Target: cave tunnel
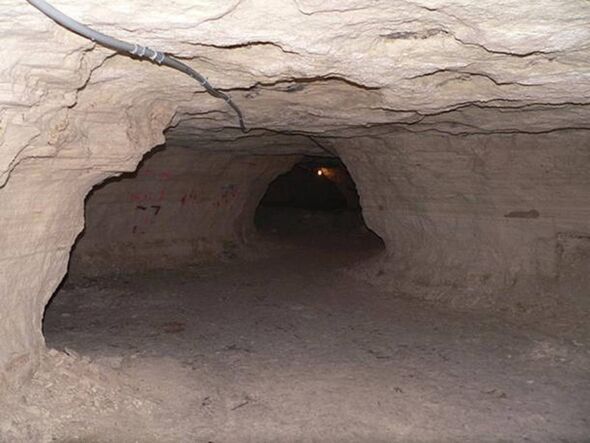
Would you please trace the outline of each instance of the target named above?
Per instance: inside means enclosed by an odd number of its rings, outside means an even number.
[[[104,47],[101,33],[85,40],[83,26],[74,34],[36,8],[44,1],[4,0],[0,25],[3,47],[0,69],[0,442],[493,442],[585,442],[590,434],[590,173],[590,46],[590,5],[576,0],[541,0],[534,8],[522,1],[439,1],[429,6],[405,1],[325,1],[307,0],[167,2],[55,0],[58,10],[115,39]]]
[[[354,181],[343,162],[337,157],[321,157],[305,156],[288,171],[282,174],[270,183],[256,210],[255,217],[255,225],[260,233],[279,235],[284,238],[293,237],[301,242],[312,242],[317,244],[318,240],[326,241],[331,236],[334,242],[351,243],[360,236],[364,235],[367,244],[380,242],[378,236],[370,231],[364,220],[358,192]]]
[[[44,332],[49,346],[99,358],[124,359],[131,352],[145,352],[153,344],[147,339],[144,350],[136,335],[158,336],[162,331],[174,330],[189,342],[203,332],[190,326],[191,320],[183,316],[189,310],[184,304],[198,303],[201,307],[194,314],[196,318],[203,314],[197,312],[217,297],[216,291],[202,293],[198,286],[184,293],[173,303],[168,297],[168,291],[177,292],[179,279],[185,284],[201,282],[200,269],[228,270],[229,275],[237,272],[235,283],[227,276],[216,282],[224,292],[226,284],[251,285],[240,280],[240,268],[249,268],[253,280],[264,281],[292,273],[311,282],[345,266],[354,267],[383,253],[384,243],[365,223],[356,184],[342,161],[337,156],[244,154],[233,150],[196,149],[163,145],[147,153],[136,171],[106,180],[91,191],[85,201],[85,228],[73,246],[67,277],[45,310]],[[159,290],[148,291],[150,299],[161,307],[149,313],[143,310],[146,282]],[[312,269],[294,269],[294,264],[302,261],[314,264]],[[123,307],[118,295],[127,293],[126,302],[131,304]],[[281,300],[276,301],[296,305],[298,300]],[[168,344],[172,353],[181,351]],[[272,294],[264,294],[263,298],[273,299]]]
[[[390,411],[399,411],[398,397],[412,391],[425,391],[432,398],[463,395],[451,384],[442,391],[437,386],[451,382],[449,367],[480,388],[499,383],[514,370],[524,370],[531,378],[539,370],[520,363],[507,367],[497,352],[507,352],[516,345],[500,330],[507,325],[480,315],[458,317],[422,303],[387,293],[387,287],[374,284],[396,268],[387,268],[396,255],[366,223],[364,214],[383,213],[387,198],[377,190],[368,195],[366,184],[381,178],[377,167],[357,183],[340,156],[320,151],[296,136],[285,138],[280,156],[261,142],[262,148],[249,142],[217,142],[214,147],[191,144],[173,129],[167,132],[168,143],[147,153],[136,171],[106,180],[90,193],[85,202],[85,228],[73,248],[66,279],[45,311],[44,330],[47,346],[65,353],[68,359],[86,361],[133,378],[136,389],[156,395],[168,416],[183,416],[191,403],[197,401],[200,410],[178,426],[180,434],[188,431],[195,416],[209,424],[208,433],[229,438],[239,429],[215,422],[222,410],[242,411],[243,419],[259,421],[264,428],[252,438],[291,438],[284,429],[269,428],[271,422],[260,418],[261,411],[285,411],[311,421],[317,412],[341,401],[344,383],[354,394],[354,400],[345,395],[349,406],[362,411],[361,420],[384,426],[379,410],[386,403]],[[347,437],[357,429],[343,422],[348,406],[316,423],[316,432]],[[486,396],[504,400],[506,388],[484,388],[476,414],[490,411]],[[424,420],[427,413],[415,398],[404,400],[416,411],[413,419]],[[426,366],[435,374],[431,385],[415,371]],[[448,424],[454,420],[444,412],[435,419]],[[501,421],[501,408],[493,410],[494,422]],[[370,430],[365,439],[372,440],[380,431]],[[501,350],[488,355],[489,342]],[[542,391],[528,396],[533,400],[547,394]],[[526,349],[529,338],[524,337],[518,345]],[[389,213],[394,221],[401,204]],[[303,403],[310,406],[306,413],[298,409]],[[340,148],[344,158],[355,158]],[[335,142],[329,152],[339,152]]]

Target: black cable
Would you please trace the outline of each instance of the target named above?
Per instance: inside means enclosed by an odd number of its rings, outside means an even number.
[[[78,22],[55,8],[44,0],[28,0],[26,1],[42,12],[47,16],[63,27],[81,36],[117,52],[141,59],[149,60],[159,65],[164,65],[177,70],[191,77],[200,83],[210,95],[222,99],[237,113],[240,127],[243,132],[247,132],[244,120],[243,114],[240,109],[233,101],[229,95],[213,87],[205,77],[186,64],[171,56],[144,46],[129,43],[109,36],[94,30]]]

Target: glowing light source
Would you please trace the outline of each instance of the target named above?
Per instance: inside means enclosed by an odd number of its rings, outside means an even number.
[[[317,175],[320,176],[322,176],[324,174],[322,169],[318,169],[317,171]]]

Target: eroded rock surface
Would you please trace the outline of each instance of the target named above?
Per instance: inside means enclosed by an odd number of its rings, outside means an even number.
[[[209,152],[186,148],[169,148],[154,151],[144,160],[135,174],[116,178],[93,191],[86,206],[87,221],[85,229],[72,254],[71,274],[77,276],[89,276],[113,273],[134,272],[150,269],[167,268],[223,257],[234,258],[243,245],[253,234],[254,213],[268,183],[296,161],[296,156],[264,156],[242,155],[237,152]]]

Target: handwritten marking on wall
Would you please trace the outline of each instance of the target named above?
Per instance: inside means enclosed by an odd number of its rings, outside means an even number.
[[[136,224],[132,228],[132,233],[134,234],[138,233],[143,234],[146,232],[143,230],[138,230],[138,226],[147,226],[153,224],[154,218],[158,216],[162,208],[162,205],[152,205],[148,207],[141,205],[136,205],[136,212],[137,210],[141,211],[139,216],[139,220],[136,220]]]
[[[181,206],[185,206],[186,204],[191,203],[197,201],[198,196],[196,192],[190,191],[192,192],[184,193],[180,200]]]
[[[141,170],[140,175],[146,178],[153,178],[159,181],[167,181],[173,178],[173,175],[171,171],[167,170],[163,170],[159,171],[148,168]]]
[[[152,201],[157,202],[161,202],[165,200],[166,196],[166,190],[162,188],[159,192],[149,193],[137,193],[137,192],[129,194],[129,201],[134,203],[143,202],[148,202]]]
[[[215,204],[216,207],[226,206],[231,200],[235,200],[239,194],[239,190],[237,185],[233,184],[229,184],[221,187],[221,193],[220,198]]]

